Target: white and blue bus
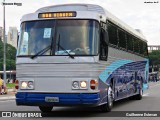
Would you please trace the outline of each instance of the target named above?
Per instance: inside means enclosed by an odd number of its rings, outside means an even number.
[[[38,9],[36,12],[24,15],[21,20],[21,30],[18,45],[16,67],[16,85],[17,90],[16,97],[16,105],[34,106],[38,106],[42,112],[50,112],[54,106],[89,106],[101,108],[102,111],[110,111],[113,106],[113,102],[122,99],[129,97],[136,99],[142,99],[143,91],[148,88],[148,70],[149,68],[147,56],[147,42],[141,33],[133,29],[111,14],[103,8],[101,6],[89,4],[66,4],[62,5],[49,6]]]

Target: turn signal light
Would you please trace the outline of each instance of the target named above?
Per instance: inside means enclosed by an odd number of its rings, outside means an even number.
[[[94,90],[95,89],[97,88],[98,84],[97,80],[91,80],[90,83],[90,88]]]

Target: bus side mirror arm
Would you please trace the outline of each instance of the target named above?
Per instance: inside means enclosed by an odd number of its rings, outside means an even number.
[[[108,33],[109,32],[105,31],[102,27],[101,32],[101,36],[100,40],[108,46],[109,42]]]
[[[108,37],[108,33],[106,32],[107,31],[102,28],[101,29],[100,38],[100,60],[104,60],[107,61],[108,55],[108,46],[109,42],[107,41],[109,41]]]

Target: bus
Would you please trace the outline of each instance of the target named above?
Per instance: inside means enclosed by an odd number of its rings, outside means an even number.
[[[58,5],[43,7],[32,13],[24,15],[21,20],[20,35],[18,44],[16,64],[16,86],[17,91],[16,96],[16,104],[19,106],[38,106],[42,112],[50,112],[56,106],[73,106],[96,107],[104,112],[111,111],[114,102],[126,98],[142,99],[144,90],[148,89],[148,76],[149,62],[147,56],[147,42],[144,36],[139,32],[133,29],[99,5],[89,4],[61,4],[63,5]]]

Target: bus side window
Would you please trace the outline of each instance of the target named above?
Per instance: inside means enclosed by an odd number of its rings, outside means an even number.
[[[107,32],[103,29],[101,29],[100,40],[100,60],[102,60],[106,61],[108,56],[108,37]]]

